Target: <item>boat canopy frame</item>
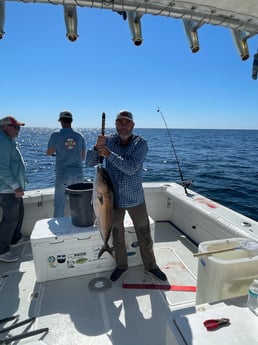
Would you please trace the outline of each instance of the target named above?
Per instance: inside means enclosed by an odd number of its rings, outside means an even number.
[[[79,36],[77,32],[77,7],[85,7],[110,10],[121,14],[123,19],[128,21],[133,43],[137,46],[141,45],[143,41],[141,26],[141,20],[144,15],[165,16],[181,20],[188,40],[191,51],[195,53],[199,51],[200,47],[198,36],[198,29],[203,25],[208,24],[228,28],[231,32],[233,40],[240,57],[244,61],[250,57],[247,41],[250,38],[258,34],[258,7],[257,0],[248,0],[244,1],[240,0],[204,0],[200,1],[196,0],[187,1],[179,0],[89,0],[0,0],[0,39],[4,37],[5,6],[6,2],[39,3],[44,3],[54,5],[62,5],[64,8],[64,16],[66,28],[66,36],[71,41],[76,41]],[[258,67],[258,61],[254,61],[252,75],[253,79],[257,79]]]

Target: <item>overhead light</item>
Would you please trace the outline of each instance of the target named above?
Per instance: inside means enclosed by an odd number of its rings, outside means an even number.
[[[78,36],[77,31],[77,13],[76,6],[70,5],[64,5],[64,13],[66,29],[67,33],[66,35],[70,41],[74,41],[76,40]]]
[[[239,30],[240,29],[231,29],[232,37],[233,35],[234,42],[236,46],[241,58],[243,61],[248,59],[249,57],[249,51],[248,47],[247,40],[250,36],[247,32]]]
[[[142,14],[138,14],[137,12],[133,11],[127,11],[127,16],[130,29],[132,37],[132,39],[135,45],[137,46],[141,45],[143,41],[141,29],[141,21]]]
[[[183,23],[185,31],[186,34],[190,44],[191,51],[194,53],[198,52],[200,48],[199,43],[198,35],[197,30],[200,26],[198,26],[197,22],[190,20],[183,19]]]
[[[4,30],[5,13],[5,2],[0,0],[0,39],[2,39],[5,33]]]

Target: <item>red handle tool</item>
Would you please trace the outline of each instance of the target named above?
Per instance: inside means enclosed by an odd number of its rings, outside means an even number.
[[[230,324],[230,319],[226,318],[222,318],[220,319],[210,319],[203,322],[205,323],[203,323],[207,330],[213,330],[217,329],[222,326],[225,326]]]

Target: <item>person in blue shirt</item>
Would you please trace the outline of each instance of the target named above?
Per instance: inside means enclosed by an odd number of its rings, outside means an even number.
[[[20,127],[25,125],[24,123],[17,121],[13,116],[8,116],[0,119],[0,145],[1,149],[0,162],[0,206],[2,209],[2,219],[0,223],[0,261],[5,262],[14,262],[18,260],[18,257],[10,251],[10,247],[16,245],[22,238],[21,230],[24,216],[24,209],[23,198],[26,180],[25,167],[23,159],[15,140],[19,133]]]
[[[149,220],[147,212],[142,182],[143,163],[147,154],[148,146],[145,139],[137,135],[133,134],[134,123],[132,113],[126,110],[122,110],[117,115],[115,124],[117,133],[107,136],[102,135],[98,136],[97,142],[93,149],[87,151],[86,162],[86,166],[93,166],[97,164],[100,157],[104,157],[107,171],[113,184],[115,204],[114,217],[114,221],[112,231],[116,262],[116,268],[110,277],[111,281],[115,281],[128,269],[127,255],[125,241],[124,219],[126,210],[129,214],[133,222],[136,233],[145,270],[153,275],[160,280],[164,281],[168,280],[166,276],[157,265],[153,250],[153,242],[151,235]]]
[[[70,185],[80,183],[84,181],[83,168],[82,160],[85,160],[85,141],[82,135],[77,131],[73,130],[71,125],[73,120],[71,112],[67,111],[62,111],[59,116],[59,120],[62,127],[61,131],[56,131],[51,134],[48,144],[47,155],[56,156],[56,179],[55,184],[54,207],[54,217],[64,217],[66,198],[65,190]]]

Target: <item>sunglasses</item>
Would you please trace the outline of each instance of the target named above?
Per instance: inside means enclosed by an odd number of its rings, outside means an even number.
[[[11,124],[6,126],[13,127],[17,130],[20,130],[20,126],[18,125],[13,125]]]

